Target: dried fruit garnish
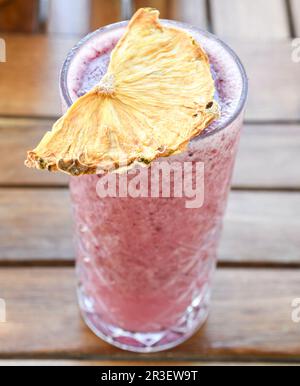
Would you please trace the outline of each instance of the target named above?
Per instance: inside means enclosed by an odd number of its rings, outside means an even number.
[[[146,8],[138,10],[131,20],[125,33],[112,52],[107,73],[96,87],[76,101],[62,118],[56,122],[51,132],[47,133],[35,150],[29,152],[25,164],[29,167],[35,167],[52,171],[60,170],[71,175],[80,175],[127,168],[137,163],[148,165],[156,158],[178,153],[185,150],[190,139],[198,135],[213,120],[220,114],[217,102],[213,99],[215,90],[207,55],[195,40],[183,30],[171,27],[162,26],[158,21],[159,11]]]

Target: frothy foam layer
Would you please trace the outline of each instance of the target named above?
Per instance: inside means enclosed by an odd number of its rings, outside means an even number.
[[[185,31],[191,34],[207,53],[211,64],[212,73],[215,80],[216,94],[221,110],[221,115],[220,119],[212,123],[203,133],[208,133],[213,131],[221,126],[233,116],[238,108],[243,89],[243,78],[238,64],[230,52],[219,41],[212,38],[195,28],[185,26]],[[125,28],[125,24],[123,22],[121,28],[119,23],[113,30],[109,27],[100,30],[89,38],[79,48],[70,64],[67,81],[70,98],[74,101],[79,97],[83,95],[94,87],[102,78],[106,72],[109,64],[111,52],[124,32]],[[166,26],[174,26],[178,28],[182,28],[182,24],[168,21],[161,22]]]

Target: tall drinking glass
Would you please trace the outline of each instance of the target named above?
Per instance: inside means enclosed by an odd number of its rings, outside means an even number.
[[[184,153],[158,160],[142,173],[149,178],[142,193],[137,189],[133,194],[120,194],[121,186],[120,177],[114,174],[115,192],[106,197],[100,192],[108,184],[103,182],[104,175],[89,175],[71,178],[70,187],[73,206],[77,255],[78,295],[81,312],[88,326],[102,339],[121,348],[139,352],[151,352],[163,350],[177,345],[187,339],[204,323],[207,318],[212,276],[215,269],[217,249],[242,125],[244,108],[247,94],[247,81],[244,69],[233,51],[213,35],[185,24],[163,20],[162,24],[181,28],[192,34],[208,53],[216,86],[216,96],[221,108],[221,118],[215,122],[199,136],[190,141],[188,148]],[[80,96],[97,83],[106,71],[111,50],[124,31],[127,21],[105,27],[87,36],[69,53],[62,70],[60,84],[64,111]],[[169,193],[162,192],[166,181],[152,180],[153,170],[161,168],[169,178]],[[137,168],[132,171],[125,182],[125,188],[141,188],[141,183],[137,184],[135,179],[141,171]],[[179,180],[188,194],[178,195]]]

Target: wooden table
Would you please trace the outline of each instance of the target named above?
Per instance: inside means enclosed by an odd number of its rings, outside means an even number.
[[[0,63],[0,151],[2,155],[0,166],[0,298],[5,299],[7,308],[7,323],[0,323],[0,364],[30,363],[105,364],[117,364],[186,363],[190,364],[239,363],[300,363],[300,324],[292,321],[292,301],[300,296],[300,65],[292,61],[292,36],[300,33],[299,0],[290,1],[289,9],[284,8],[286,2],[279,0],[252,0],[246,13],[239,0],[211,0],[209,13],[202,8],[209,2],[192,0],[200,9],[180,8],[183,20],[211,28],[234,47],[244,61],[250,80],[250,93],[245,128],[238,157],[219,257],[219,266],[215,279],[210,317],[204,328],[191,339],[175,349],[163,353],[143,355],[125,352],[112,347],[95,337],[80,319],[75,294],[74,257],[71,239],[71,224],[67,180],[64,176],[48,174],[26,169],[23,165],[26,150],[32,147],[60,114],[60,107],[57,82],[59,68],[66,53],[78,39],[74,37],[35,35],[5,35],[8,63]],[[227,3],[231,3],[234,10],[234,18],[228,10]],[[182,3],[176,0],[175,4],[178,8]]]

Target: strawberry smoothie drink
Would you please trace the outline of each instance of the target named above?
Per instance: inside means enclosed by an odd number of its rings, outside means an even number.
[[[127,196],[99,197],[99,182],[104,176],[97,174],[71,178],[70,186],[74,212],[77,254],[78,293],[81,311],[87,324],[99,337],[123,349],[142,352],[158,351],[172,347],[187,339],[203,324],[207,317],[212,275],[216,265],[217,250],[242,123],[247,90],[247,82],[244,70],[238,58],[226,45],[208,33],[181,23],[164,21],[161,23],[186,30],[201,44],[209,56],[216,89],[216,99],[220,105],[221,117],[210,125],[202,134],[190,141],[188,148],[184,153],[160,159],[146,169],[149,176],[154,166],[162,162],[194,165],[184,174],[184,180],[191,178],[194,185],[196,180],[196,165],[202,165],[204,169],[200,186],[196,186],[194,191],[200,189],[202,197],[177,197],[171,188],[169,197],[137,197]],[[61,92],[64,111],[78,98],[98,83],[105,73],[110,59],[110,53],[123,33],[127,22],[122,22],[101,29],[83,39],[70,53],[64,65],[61,76]],[[172,189],[176,183],[176,175],[171,173],[170,182]],[[128,185],[139,171],[135,169],[128,177]]]

